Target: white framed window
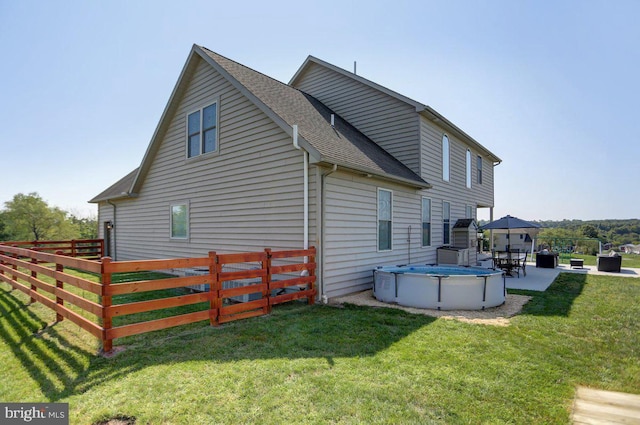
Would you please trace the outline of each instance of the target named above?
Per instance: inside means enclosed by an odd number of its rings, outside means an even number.
[[[467,188],[471,188],[472,182],[472,159],[471,152],[468,148],[466,154],[466,186]]]
[[[451,226],[450,224],[451,220],[450,209],[450,203],[443,200],[443,245],[450,245],[451,236]]]
[[[481,156],[478,155],[477,158],[477,182],[480,186],[482,183],[482,165],[483,161]]]
[[[377,211],[378,225],[378,251],[388,251],[392,250],[392,227],[393,193],[389,190],[379,188],[377,197],[378,203]]]
[[[218,151],[218,101],[207,106],[187,114],[187,157],[189,158],[198,156],[207,153]]]
[[[442,165],[443,181],[450,181],[450,145],[448,136],[444,133],[442,140]]]
[[[170,239],[189,239],[189,205],[186,203],[178,203],[170,205]]]
[[[431,199],[423,197],[422,200],[422,242],[421,247],[427,247],[431,245]]]
[[[473,211],[473,206],[471,205],[466,205],[465,208],[465,218],[472,219],[470,218],[474,218]]]

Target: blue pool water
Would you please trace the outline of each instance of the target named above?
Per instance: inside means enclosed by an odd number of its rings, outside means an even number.
[[[495,270],[484,269],[480,268],[469,268],[453,266],[388,266],[386,267],[379,267],[377,270],[385,272],[400,274],[408,273],[417,274],[456,276],[467,276],[471,275],[480,276],[495,274]]]

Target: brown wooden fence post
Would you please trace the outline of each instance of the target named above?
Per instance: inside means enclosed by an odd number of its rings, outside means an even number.
[[[262,278],[262,282],[266,285],[266,291],[263,291],[263,297],[267,299],[267,304],[265,308],[266,309],[265,314],[271,314],[271,297],[272,291],[271,287],[272,279],[271,272],[272,254],[272,250],[269,248],[265,248],[266,259],[262,265],[266,270],[266,275]]]
[[[76,256],[77,258],[77,241],[75,240],[71,240],[71,256],[75,258]]]
[[[59,272],[63,272],[65,267],[61,264],[56,263],[56,271]],[[64,304],[64,300],[56,295],[56,304],[63,306]],[[60,289],[64,289],[63,282],[61,281],[56,279],[56,287]],[[56,316],[56,321],[59,322],[63,320],[64,318],[61,314],[57,313]],[[56,255],[63,255],[63,251],[60,250],[56,252]]]
[[[309,250],[311,255],[308,256],[308,263],[314,264],[315,263],[315,259],[316,253],[315,247],[311,247]],[[315,299],[316,295],[314,294],[308,298],[308,303],[309,305],[313,305],[315,303]],[[309,270],[308,268],[309,276],[314,277],[316,272],[315,267]],[[314,290],[316,286],[315,281],[315,280],[310,283],[310,289]]]
[[[17,285],[17,280],[18,278],[16,274],[13,274],[12,276],[12,280],[16,282]],[[14,259],[19,259],[19,258],[18,254],[15,253],[11,255]],[[13,270],[17,270],[18,268],[16,264],[15,264],[11,266]],[[17,245],[13,245],[13,247],[17,247]],[[32,301],[35,302],[35,300]]]
[[[215,252],[213,251],[208,253],[209,259],[209,272],[211,279],[209,286],[209,310],[210,326],[216,326],[219,324],[218,319],[220,312],[221,305],[219,297],[218,278],[217,256]]]
[[[33,292],[37,292],[37,286],[31,283],[30,288]],[[35,271],[31,271],[31,277],[36,278],[37,278],[37,272]],[[38,263],[37,259],[33,258],[32,257],[30,262],[33,264],[38,264]],[[36,303],[36,299],[32,297],[31,296],[30,301],[31,304]]]
[[[112,274],[109,266],[110,266],[112,259],[109,257],[103,257],[101,261],[102,263],[101,273],[102,293],[101,299],[102,313],[102,325],[103,329],[102,348],[103,353],[109,353],[113,348],[113,340],[107,337],[107,333],[112,327],[112,316],[109,308],[112,304],[112,298],[109,288],[112,282]]]

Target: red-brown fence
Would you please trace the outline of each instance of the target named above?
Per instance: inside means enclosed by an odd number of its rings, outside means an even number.
[[[10,284],[13,288],[21,291],[28,295],[32,302],[40,302],[47,307],[55,311],[57,321],[67,318],[85,330],[99,338],[103,337],[103,327],[91,318],[91,314],[96,318],[101,317],[103,307],[96,300],[102,293],[103,285],[64,272],[65,267],[97,274],[101,272],[102,265],[98,262],[61,255],[45,253],[27,249],[0,245],[0,280]],[[74,292],[65,289],[65,284],[81,290]],[[42,276],[55,280],[55,284],[46,282]],[[94,294],[93,299],[83,294],[84,291]],[[77,307],[73,310],[67,303]],[[92,313],[87,315],[82,312]],[[46,296],[50,293],[52,297]]]
[[[208,257],[138,261],[112,261],[107,256],[99,262],[0,244],[0,279],[28,295],[32,302],[40,302],[56,312],[57,321],[67,318],[102,341],[103,352],[111,352],[114,339],[190,323],[208,320],[213,325],[269,313],[272,305],[297,299],[305,298],[312,305],[316,296],[315,249],[272,252],[269,248],[257,253],[225,254],[209,253]],[[122,316],[190,305],[207,302],[203,310],[156,319],[114,326],[113,319]],[[200,270],[199,274],[171,277],[166,279],[112,283],[114,274],[177,269],[182,270]],[[198,286],[204,291],[143,301],[113,304],[114,297],[135,293]],[[101,284],[65,272],[65,267],[101,275]],[[251,264],[250,268],[225,272],[225,265]],[[229,304],[229,299],[252,295],[254,299]],[[56,281],[54,285],[41,279],[40,274]],[[64,285],[70,285],[78,290],[69,291]],[[230,287],[224,283],[235,283]]]
[[[87,259],[101,259],[104,255],[104,239],[80,239],[78,240],[57,240],[35,241],[16,241],[0,242],[1,245],[5,245],[12,246],[34,250],[42,252],[53,253],[74,257],[81,257]]]

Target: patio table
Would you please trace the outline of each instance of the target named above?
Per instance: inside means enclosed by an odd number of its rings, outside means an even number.
[[[507,276],[512,276],[512,271],[517,268],[521,266],[521,262],[526,261],[526,253],[500,252],[496,252],[493,258],[494,264],[494,268],[499,268],[504,271]]]

